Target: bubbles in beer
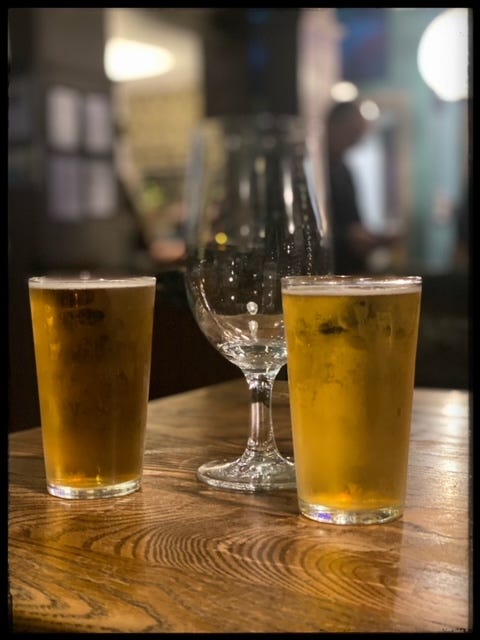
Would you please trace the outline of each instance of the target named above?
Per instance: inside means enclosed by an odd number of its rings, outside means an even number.
[[[331,334],[338,334],[342,333],[346,331],[346,329],[340,325],[333,322],[327,321],[328,322],[321,323],[319,329],[321,333],[326,335]]]
[[[93,302],[95,294],[93,290],[85,289],[79,290],[62,290],[59,296],[59,303],[62,308],[68,308],[73,309],[90,304]]]
[[[95,325],[103,320],[105,316],[104,312],[102,310],[91,308],[84,308],[82,309],[65,311],[61,314],[62,322],[65,326],[77,324],[89,326]]]

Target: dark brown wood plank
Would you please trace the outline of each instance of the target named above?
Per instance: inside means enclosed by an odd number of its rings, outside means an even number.
[[[72,632],[294,632],[337,631],[376,632],[434,632],[467,630],[470,626],[470,562],[468,393],[463,392],[417,389],[415,395],[407,506],[403,519],[392,523],[365,527],[339,527],[317,524],[299,515],[294,490],[252,495],[214,490],[197,481],[195,471],[202,462],[216,456],[229,457],[241,454],[248,434],[248,393],[243,379],[150,402],[143,488],[138,492],[121,498],[90,501],[63,501],[46,494],[40,429],[32,429],[10,435],[9,567],[15,631]],[[284,453],[291,453],[288,395],[286,383],[276,383],[274,411],[279,447]]]

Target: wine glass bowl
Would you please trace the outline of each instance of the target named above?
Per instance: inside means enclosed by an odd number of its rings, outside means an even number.
[[[331,269],[330,232],[315,177],[314,164],[309,156],[301,121],[296,117],[263,115],[234,118],[212,118],[201,123],[193,138],[186,182],[187,225],[186,230],[187,254],[185,280],[188,301],[198,325],[211,344],[226,358],[242,370],[251,393],[250,433],[244,453],[234,461],[216,460],[202,464],[197,473],[199,479],[217,488],[250,492],[296,487],[293,461],[281,455],[276,445],[271,415],[271,397],[274,380],[287,359],[284,331],[280,280],[284,276],[328,273]]]

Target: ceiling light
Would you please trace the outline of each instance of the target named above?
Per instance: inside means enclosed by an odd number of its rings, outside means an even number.
[[[372,121],[377,119],[380,115],[380,110],[378,106],[374,101],[370,100],[363,100],[360,105],[359,108],[362,115],[366,120]]]
[[[169,51],[161,47],[153,45],[121,38],[112,38],[107,41],[105,49],[104,60],[105,71],[109,79],[115,82],[120,82],[156,76],[168,72],[174,65],[174,57]]]
[[[421,38],[417,55],[418,68],[425,83],[436,93],[438,97],[446,101],[457,101],[468,97],[468,48],[469,44],[468,21],[468,8],[453,8],[444,11],[431,21],[425,30]]]
[[[348,102],[356,99],[358,95],[358,91],[357,87],[352,82],[342,81],[337,83],[332,87],[330,92],[333,99],[337,102]]]

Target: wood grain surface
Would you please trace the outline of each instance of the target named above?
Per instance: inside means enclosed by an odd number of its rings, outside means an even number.
[[[195,470],[202,462],[218,457],[235,457],[242,452],[248,433],[248,394],[242,379],[150,402],[143,485],[140,491],[121,498],[80,501],[61,500],[46,494],[40,428],[11,434],[9,442],[9,584],[13,605],[14,632],[160,633],[277,632],[452,632],[471,630],[471,542],[469,466],[469,397],[468,392],[418,389],[415,394],[407,505],[403,519],[388,524],[352,527],[318,524],[299,515],[294,490],[250,495],[216,490],[196,480]],[[275,383],[274,412],[278,447],[285,454],[292,453],[287,383]]]

